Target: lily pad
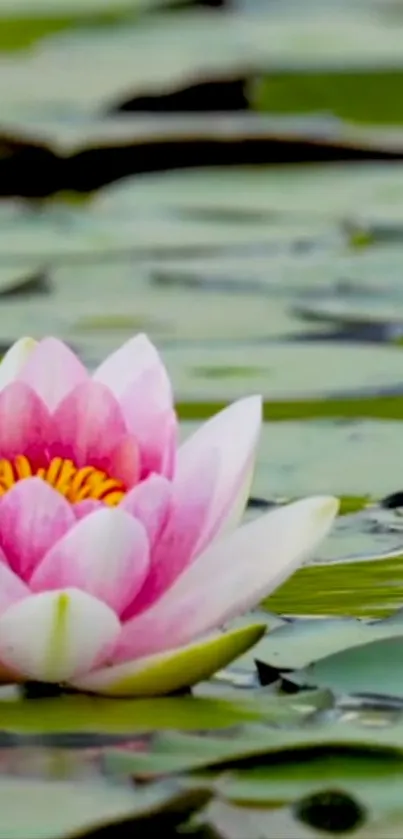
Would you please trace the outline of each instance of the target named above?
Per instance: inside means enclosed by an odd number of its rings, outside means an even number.
[[[91,15],[99,15],[103,13],[109,15],[113,13],[132,12],[140,8],[155,5],[162,5],[164,0],[60,0],[13,0],[0,0],[0,19],[4,17],[8,19],[12,17],[21,19],[32,18],[51,18],[68,16],[80,18],[87,18]]]
[[[169,288],[165,293],[158,287],[149,288],[146,282],[142,283],[136,278],[137,293],[132,300],[126,298],[124,308],[112,293],[115,287],[107,288],[101,300],[80,300],[81,305],[72,305],[72,315],[79,309],[77,321],[72,325],[72,330],[82,342],[108,340],[119,334],[123,340],[137,330],[146,329],[148,335],[158,341],[176,340],[194,343],[212,340],[220,343],[226,341],[288,338],[301,332],[301,322],[288,312],[284,301],[271,299],[264,302],[257,296],[246,294],[230,295],[223,293],[215,293],[213,307],[210,298],[200,290]],[[246,364],[232,370],[237,378],[250,375],[250,367]],[[227,367],[221,372],[219,367],[216,376],[226,379]],[[318,328],[307,326],[306,334]],[[105,307],[111,307],[109,313],[105,315]],[[128,275],[127,282],[133,282]]]
[[[397,638],[401,633],[403,646],[403,612],[398,612],[393,618],[371,622],[349,618],[328,620],[308,619],[287,623],[271,632],[260,641],[253,651],[253,657],[280,670],[296,669],[303,667],[331,655],[347,652],[351,648],[389,638]],[[238,665],[243,665],[241,659]]]
[[[401,349],[383,346],[365,345],[358,346],[318,341],[311,345],[294,342],[269,346],[238,345],[234,347],[205,347],[189,348],[184,354],[181,347],[167,347],[165,354],[167,366],[175,380],[180,401],[189,401],[193,399],[212,401],[225,396],[229,401],[245,394],[245,366],[249,366],[251,374],[247,376],[249,392],[261,392],[272,402],[293,398],[296,402],[319,396],[334,400],[349,396],[357,399],[357,391],[363,398],[382,392],[386,394],[399,390],[402,366]],[[242,370],[241,382],[237,382],[237,376],[230,374],[233,368]],[[217,369],[222,374],[217,377]]]
[[[194,218],[207,218],[208,214],[229,213],[239,205],[239,195],[242,195],[242,212],[266,214],[267,221],[302,221],[306,224],[325,219],[337,224],[355,220],[363,224],[363,208],[370,208],[376,218],[377,207],[397,212],[401,205],[403,189],[403,165],[398,163],[372,163],[358,163],[287,166],[275,168],[270,166],[199,169],[183,172],[154,173],[141,176],[141,181],[134,177],[104,188],[95,199],[94,210],[101,215],[117,214],[123,219],[126,214],[135,212],[139,204],[149,211],[153,207],[163,207]]]
[[[385,756],[403,756],[403,728],[400,723],[379,729],[367,727],[341,721],[306,724],[299,729],[251,726],[237,733],[228,734],[219,738],[189,734],[163,733],[156,735],[149,753],[110,749],[105,759],[108,770],[144,779],[159,775],[211,768],[228,769],[235,766],[248,766],[283,761],[295,761],[298,752],[305,758],[315,753],[328,754],[335,752],[359,752],[368,754],[381,753]]]
[[[146,822],[151,828],[154,819],[169,813],[191,812],[201,807],[209,798],[207,790],[185,792],[174,786],[156,785],[137,792],[125,787],[120,788],[105,784],[83,784],[55,781],[51,784],[40,781],[2,777],[0,781],[0,806],[2,815],[0,829],[0,839],[66,839],[85,835],[93,830],[121,824],[134,824],[139,821],[138,827]],[[178,822],[185,820],[185,816],[176,818]]]
[[[16,0],[15,3],[9,0],[3,0],[0,4],[0,49],[5,51],[18,50],[28,47],[45,38],[67,29],[76,27],[80,24],[114,22],[128,15],[152,9],[157,6],[164,6],[164,0],[88,0],[57,3],[53,0]]]
[[[40,55],[24,55],[23,59],[7,62],[8,85],[0,85],[0,94],[5,107],[13,103],[41,106],[48,104],[85,106],[92,110],[117,100],[122,96],[173,88],[189,77],[216,77],[247,70],[251,73],[270,73],[271,77],[279,75],[281,82],[288,72],[295,86],[303,69],[322,69],[321,93],[327,80],[328,105],[335,110],[339,103],[347,108],[354,78],[368,73],[368,60],[372,63],[376,89],[373,116],[377,116],[376,105],[385,111],[388,98],[384,93],[390,91],[394,74],[401,63],[401,43],[398,30],[389,23],[366,14],[349,11],[304,9],[302,15],[299,6],[292,16],[266,9],[260,14],[251,15],[238,10],[225,14],[182,10],[171,16],[162,12],[154,15],[140,27],[123,25],[108,32],[71,33],[44,44]],[[274,112],[311,110],[317,102],[323,109],[323,100],[312,99],[312,95],[296,99],[294,88],[283,84],[284,99],[262,88],[248,91],[251,102]],[[362,97],[353,88],[355,108],[351,108],[346,116],[363,113]],[[67,78],[64,71],[66,45],[76,55]],[[398,97],[396,92],[387,113],[399,118]],[[54,13],[55,0],[41,0],[39,8],[49,7],[49,16],[61,17]],[[127,2],[117,0],[112,5],[112,13],[127,9]],[[22,77],[33,79],[31,96],[23,89]],[[85,0],[83,9],[97,14],[95,1]],[[102,57],[105,69],[101,79],[96,70]],[[349,87],[342,82],[350,69],[353,80]],[[53,59],[53,79],[48,72],[50,53]],[[98,0],[99,11],[106,13],[105,0]],[[328,94],[329,76],[335,87]],[[78,9],[78,0],[74,0],[73,10]],[[5,11],[12,1],[6,0]],[[64,1],[61,6],[64,10],[68,4]],[[29,0],[24,0],[25,10]]]
[[[251,495],[269,500],[288,499],[314,494],[334,494],[345,499],[343,513],[353,513],[403,487],[403,428],[401,422],[381,422],[361,421],[338,423],[330,420],[296,422],[272,422],[264,424],[261,432],[255,476]],[[184,439],[194,431],[199,424],[182,422],[181,430]],[[243,379],[245,391],[250,390],[247,374],[240,369],[238,377]],[[371,553],[375,551],[373,533],[370,547]],[[236,378],[237,368],[232,368]],[[270,401],[266,409],[270,413]]]
[[[262,719],[266,713],[262,703],[253,703],[239,696],[235,699],[178,697],[141,700],[118,700],[65,695],[54,698],[45,699],[2,699],[0,703],[0,731],[17,734],[24,738],[36,735],[52,739],[53,735],[81,733],[98,735],[101,740],[106,735],[124,735],[167,728],[187,730],[201,728],[216,729]],[[278,714],[283,712],[279,707]]]
[[[212,220],[183,220],[160,211],[147,212],[143,208],[134,215],[122,219],[115,214],[108,217],[82,208],[49,208],[41,214],[22,213],[0,228],[0,254],[5,263],[20,263],[29,261],[76,262],[90,259],[94,262],[101,262],[108,255],[109,259],[128,258],[132,253],[147,258],[196,254],[262,246],[274,250],[287,250],[297,245],[340,242],[343,236],[327,221],[316,220],[312,223],[285,219],[269,225],[263,221],[250,225],[235,221],[222,222],[219,226]]]
[[[360,802],[372,815],[390,812],[398,808],[403,776],[403,760],[376,755],[361,757],[357,755],[337,755],[311,754],[309,760],[302,760],[295,756],[293,760],[286,759],[261,768],[240,769],[221,776],[215,781],[214,788],[224,798],[235,804],[251,807],[277,807],[296,803],[299,799],[335,790]]]
[[[312,685],[325,686],[338,692],[351,693],[369,693],[403,697],[403,641],[400,633],[392,637],[353,646],[316,661],[304,670],[295,675],[299,683]]]
[[[383,306],[378,298],[367,301],[355,301],[348,298],[340,299],[298,303],[293,308],[293,313],[310,323],[318,323],[332,325],[347,330],[353,330],[358,337],[363,333],[364,339],[366,334],[370,334],[370,330],[378,329],[379,333],[373,332],[385,340],[396,338],[403,334],[403,301],[395,301]]]
[[[340,71],[335,68],[322,71],[308,67],[305,73],[301,67],[296,72],[287,68],[284,72],[272,73],[260,81],[254,88],[252,101],[256,108],[276,114],[280,113],[307,114],[325,112],[348,122],[358,122],[372,124],[403,124],[403,110],[397,106],[396,96],[403,79],[403,71],[398,67],[377,69],[360,68],[349,66]],[[371,97],[366,96],[367,89],[371,89]],[[377,63],[374,54],[373,61]]]
[[[328,616],[335,615],[365,617],[381,617],[390,615],[403,605],[403,552],[398,548],[383,559],[375,556],[370,558],[315,565],[301,569],[282,587],[263,603],[271,611],[287,614]]]

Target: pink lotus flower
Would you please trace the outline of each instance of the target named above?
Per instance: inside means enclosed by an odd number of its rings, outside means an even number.
[[[256,604],[282,582],[326,534],[337,512],[337,500],[326,497],[311,498],[272,512],[236,530],[248,496],[261,421],[261,398],[254,396],[238,401],[208,421],[189,439],[177,449],[177,424],[169,379],[157,351],[144,335],[138,335],[114,353],[91,376],[75,355],[61,342],[51,337],[37,343],[28,338],[16,342],[0,365],[0,660],[3,681],[35,680],[62,683],[91,692],[113,695],[161,694],[210,676],[254,643],[264,631],[260,624],[203,637]]]

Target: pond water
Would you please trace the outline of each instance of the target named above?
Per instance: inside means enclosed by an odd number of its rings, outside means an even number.
[[[384,839],[402,834],[403,654],[395,640],[402,634],[403,576],[403,2],[399,0],[314,1],[236,0],[227,4],[144,0],[0,0],[0,351],[22,334],[55,334],[71,345],[91,368],[136,331],[146,331],[163,354],[174,385],[183,438],[225,403],[249,393],[263,392],[265,422],[247,516],[258,515],[263,507],[315,493],[338,494],[343,502],[335,530],[314,558],[261,606],[261,616],[279,633],[214,681],[196,688],[196,697],[172,697],[126,707],[112,702],[95,710],[91,700],[71,697],[22,700],[5,694],[0,717],[0,836],[18,839],[107,835],[108,823],[124,837],[129,818],[173,838],[186,826],[200,837],[300,839],[337,832]],[[379,645],[365,670],[365,652],[355,660],[352,637]],[[10,802],[16,794],[24,804],[19,814]],[[251,752],[255,764],[238,762]],[[254,657],[261,662],[257,680]]]

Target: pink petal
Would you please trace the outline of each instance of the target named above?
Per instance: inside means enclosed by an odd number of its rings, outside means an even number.
[[[133,435],[127,435],[118,443],[109,456],[108,469],[108,474],[115,479],[122,481],[126,488],[134,487],[140,479],[140,454],[138,442]]]
[[[74,587],[85,591],[106,603],[118,613],[124,610],[143,585],[149,566],[149,549],[147,536],[142,524],[122,510],[104,508],[80,520],[47,554],[31,578],[30,584],[31,590],[37,592],[45,590]]]
[[[25,584],[11,569],[7,564],[7,559],[1,551],[0,560],[0,616],[14,603],[30,595],[29,589]]]
[[[209,456],[199,463],[195,473],[184,473],[177,476],[171,489],[172,493],[171,508],[166,525],[152,552],[150,569],[146,582],[135,600],[124,615],[126,620],[133,615],[148,609],[173,583],[191,561],[194,554],[194,547],[198,541],[210,503],[210,499],[213,492],[217,474],[217,453],[211,451]]]
[[[128,387],[119,400],[127,426],[137,439],[140,448],[141,470],[141,476],[145,479],[151,472],[162,473],[165,469],[168,477],[173,472],[173,457],[176,447],[176,416],[171,404],[171,395],[164,392],[164,382],[159,368],[155,368],[150,371],[146,371],[132,384]]]
[[[79,467],[90,465],[106,470],[112,453],[127,431],[120,408],[111,392],[104,385],[89,381],[75,388],[61,403],[53,416],[53,442],[50,447],[51,457],[60,456],[72,460]]]
[[[30,355],[18,378],[26,383],[40,396],[51,411],[77,386],[89,378],[86,369],[72,351],[61,341],[52,337],[48,337],[39,342]]]
[[[77,520],[79,520],[90,514],[96,510],[103,509],[105,504],[102,501],[88,498],[84,500],[73,505],[74,514]]]
[[[128,341],[106,359],[94,373],[93,380],[104,384],[114,393],[116,397],[120,398],[129,386],[141,378],[142,374],[154,369],[158,371],[162,397],[164,404],[172,402],[171,389],[169,379],[162,361],[157,350],[145,335],[141,333]]]
[[[169,513],[171,494],[171,484],[161,476],[153,474],[146,480],[134,487],[124,498],[120,503],[119,508],[124,510],[132,515],[141,521],[147,532],[149,541],[151,548],[155,543],[160,535]]]
[[[115,663],[183,645],[255,606],[282,583],[318,545],[330,529],[338,509],[338,500],[327,497],[316,497],[306,499],[265,514],[240,528],[225,538],[218,540],[183,573],[169,591],[148,611],[131,619],[124,627],[114,655]]]
[[[8,565],[24,580],[28,582],[33,571],[53,544],[75,524],[75,518],[71,506],[64,497],[39,478],[34,477],[20,481],[0,499],[0,544],[7,558]]]
[[[166,437],[166,441],[164,445],[160,468],[160,473],[171,480],[175,474],[177,450],[178,446],[178,420],[175,412],[172,412],[166,422],[166,427],[165,431]]]
[[[237,526],[242,517],[250,486],[256,449],[261,426],[261,396],[253,396],[238,401],[229,406],[200,427],[179,449],[177,459],[176,475],[183,470],[197,474],[195,465],[213,449],[217,450],[219,465],[218,477],[214,491],[211,496],[209,513],[205,521],[195,552],[199,553],[218,535]]]
[[[165,367],[156,349],[144,334],[140,334],[126,343],[106,360],[94,374],[94,380],[105,384],[119,400],[128,428],[138,441],[140,447],[142,475],[143,480],[153,471],[171,477],[173,473],[176,437],[176,417],[173,408],[173,400],[171,384]]]
[[[12,459],[18,455],[25,455],[33,461],[34,465],[38,465],[44,462],[44,453],[50,437],[50,417],[46,406],[30,387],[22,382],[14,381],[3,389],[0,393],[0,458]]]

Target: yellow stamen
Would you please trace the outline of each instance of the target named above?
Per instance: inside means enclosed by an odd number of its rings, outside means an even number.
[[[14,467],[17,474],[17,478],[21,479],[33,476],[32,475],[32,470],[31,465],[27,457],[20,455],[15,458]]]
[[[91,499],[100,500],[108,506],[115,506],[121,501],[125,494],[124,484],[119,480],[110,477],[107,473],[92,466],[77,468],[71,460],[58,457],[52,459],[47,467],[33,468],[28,458],[23,455],[18,455],[13,460],[0,459],[0,498],[20,480],[28,477],[37,476],[53,487],[71,503],[76,503],[85,499]]]
[[[8,460],[1,459],[0,462],[0,482],[2,486],[6,489],[10,489],[14,485],[15,481],[15,477],[11,462]]]
[[[71,483],[71,488],[73,493],[78,494],[83,485],[88,483],[88,480],[92,474],[96,471],[94,467],[88,466],[75,471],[76,473]]]
[[[53,486],[55,486],[57,482],[59,475],[60,470],[62,463],[62,459],[58,457],[52,460],[47,470],[45,478],[46,482]]]

